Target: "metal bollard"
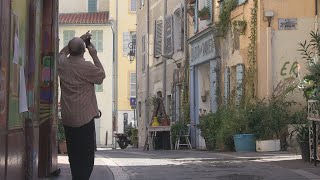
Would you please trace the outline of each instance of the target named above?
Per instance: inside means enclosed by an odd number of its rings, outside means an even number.
[[[116,131],[114,131],[113,134],[113,149],[116,149],[116,136],[115,135]]]
[[[106,135],[105,144],[107,147],[108,143],[108,131],[106,131]]]

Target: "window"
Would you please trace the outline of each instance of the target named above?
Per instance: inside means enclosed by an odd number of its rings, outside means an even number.
[[[136,73],[130,73],[130,97],[136,97]]]
[[[145,35],[143,35],[142,38],[142,72],[145,72],[146,64],[146,46]]]
[[[95,91],[98,92],[103,92],[103,84],[97,85],[99,84],[95,84]]]
[[[123,35],[123,56],[128,56],[129,51],[130,53],[130,48],[128,47],[129,43],[134,42],[132,43],[136,43],[136,32],[124,32]]]
[[[97,0],[88,0],[88,12],[97,12]]]
[[[103,31],[101,30],[92,30],[91,33],[92,34],[91,41],[92,43],[96,48],[98,52],[103,52]]]
[[[131,0],[130,3],[130,11],[132,12],[136,12],[137,6],[137,0]]]
[[[63,39],[64,47],[68,45],[69,41],[73,39],[75,36],[75,31],[73,30],[67,30],[63,31]]]
[[[154,47],[154,57],[160,57],[162,54],[162,35],[163,21],[161,20],[156,20],[155,23],[155,30]]]
[[[240,32],[237,30],[233,29],[232,37],[233,41],[233,52],[240,49]]]

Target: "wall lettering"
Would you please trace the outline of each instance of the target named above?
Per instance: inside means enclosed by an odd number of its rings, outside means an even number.
[[[288,61],[284,63],[281,69],[280,74],[282,76],[286,76],[288,75],[293,76],[291,75],[297,76],[298,74],[298,62],[296,61],[291,64],[291,63],[292,62]]]

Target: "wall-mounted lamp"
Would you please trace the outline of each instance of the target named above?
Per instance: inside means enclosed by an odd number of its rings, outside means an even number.
[[[136,45],[135,42],[130,42],[128,45],[128,46],[130,50],[128,54],[128,58],[130,62],[134,61],[136,49]]]
[[[265,11],[264,16],[267,18],[268,22],[268,27],[271,27],[271,21],[274,16],[274,12],[270,10],[269,11]]]

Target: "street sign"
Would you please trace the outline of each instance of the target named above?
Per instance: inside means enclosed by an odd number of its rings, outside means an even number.
[[[135,107],[136,105],[136,98],[135,97],[131,97],[130,100],[130,105],[131,107]]]

